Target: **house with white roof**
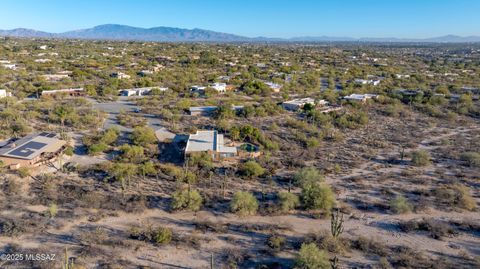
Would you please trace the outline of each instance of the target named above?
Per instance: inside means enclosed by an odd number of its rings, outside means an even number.
[[[191,92],[194,93],[204,94],[207,87],[203,86],[193,85],[195,86],[191,86],[190,89]]]
[[[111,78],[112,77],[120,79],[130,79],[131,76],[127,74],[120,72],[115,72],[111,74]]]
[[[356,79],[353,81],[357,84],[366,85],[366,84],[370,84],[376,86],[380,84],[380,80],[378,79],[367,79],[369,80],[363,79]]]
[[[378,98],[379,95],[375,94],[353,94],[343,97],[343,99],[351,101],[356,101],[365,102],[369,99],[376,98]]]
[[[276,83],[270,82],[265,82],[265,83],[273,92],[278,93],[282,87],[282,85]]]
[[[12,96],[11,92],[8,92],[8,91],[4,89],[0,89],[0,98],[10,97]]]
[[[51,96],[55,95],[60,94],[71,96],[82,96],[86,95],[84,88],[69,88],[67,89],[49,90],[45,90],[41,92],[41,95],[44,96]]]
[[[233,157],[237,155],[237,148],[235,147],[226,146],[224,140],[223,134],[220,134],[215,130],[211,131],[198,131],[194,134],[189,135],[189,136],[185,150],[185,158],[193,154],[205,152],[211,155],[214,160]]]
[[[51,60],[49,59],[42,58],[40,59],[35,59],[34,62],[39,63],[44,63],[51,62]]]
[[[151,93],[153,89],[157,89],[161,91],[165,91],[169,89],[168,88],[162,87],[141,87],[143,88],[139,88],[125,89],[119,90],[120,95],[123,96],[143,96],[151,94]]]
[[[226,91],[226,85],[227,87],[226,83],[214,83],[210,86],[218,92],[221,93],[225,93]]]
[[[306,104],[310,104],[313,106],[315,106],[315,100],[312,98],[303,98],[299,99],[295,99],[288,101],[282,103],[282,107],[287,110],[296,111],[302,109]],[[320,100],[323,101],[325,100]]]
[[[9,63],[1,65],[6,69],[15,70],[17,69],[17,68],[16,64],[12,64]]]
[[[407,74],[395,74],[395,77],[398,79],[408,78],[411,76]]]
[[[45,79],[45,80],[53,82],[60,81],[64,79],[66,79],[70,77],[69,74],[62,74],[58,73],[60,74],[46,74],[41,76]]]

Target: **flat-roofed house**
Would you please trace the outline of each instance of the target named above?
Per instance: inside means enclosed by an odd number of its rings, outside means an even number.
[[[196,107],[190,107],[189,110],[189,114],[193,116],[208,116],[212,115],[217,111],[218,107],[216,106],[200,106]]]
[[[226,91],[226,87],[227,87],[226,83],[214,83],[210,86],[218,92],[221,93],[225,93]]]
[[[265,83],[272,91],[276,93],[280,92],[280,91],[282,87],[282,85],[276,83],[270,82],[265,82]]]
[[[379,85],[381,81],[378,79],[367,79],[369,80],[363,79],[356,79],[353,81],[357,84],[366,85],[366,84],[370,84],[375,86]]]
[[[50,96],[62,94],[70,96],[82,96],[86,95],[86,91],[85,93],[84,88],[70,88],[68,89],[50,90],[42,91],[41,94],[43,96]]]
[[[8,92],[8,91],[4,89],[0,89],[0,98],[10,97],[12,96],[11,92]]]
[[[288,101],[282,103],[282,107],[287,110],[296,111],[301,109],[307,104],[311,104],[313,107],[315,104],[315,100],[312,98],[303,98],[299,99],[295,99]]]
[[[130,75],[120,72],[115,72],[110,75],[110,76],[114,78],[121,79],[130,79],[131,77]]]
[[[217,111],[218,107],[219,106],[199,106],[195,107],[190,107],[188,111],[189,113],[189,115],[196,116],[212,116]],[[236,112],[243,110],[244,106],[238,106],[232,105],[232,110],[234,110]]]
[[[3,64],[3,66],[5,69],[16,70],[17,68],[16,64]]]
[[[46,74],[41,76],[48,81],[55,82],[60,81],[66,79],[70,77],[69,74]]]
[[[353,94],[343,97],[343,99],[351,101],[356,101],[365,102],[369,99],[376,98],[379,96],[376,94]]]
[[[36,133],[8,143],[0,147],[0,160],[11,169],[17,169],[23,167],[35,167],[50,162],[60,155],[65,147],[66,141],[58,139],[55,134],[43,132],[44,133]]]
[[[220,134],[215,130],[211,131],[198,131],[194,134],[189,135],[185,150],[185,159],[192,154],[205,152],[211,155],[214,160],[233,157],[237,155],[237,148],[233,147],[225,146],[224,142],[224,138],[223,134]]]
[[[166,88],[150,87],[144,87],[140,88],[124,89],[119,91],[121,96],[143,96],[151,94],[153,88],[156,88],[162,91],[166,90]]]
[[[204,94],[207,87],[203,86],[202,86],[195,85],[190,87],[190,91],[193,93]]]

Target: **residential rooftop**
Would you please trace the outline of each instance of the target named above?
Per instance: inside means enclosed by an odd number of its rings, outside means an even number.
[[[45,152],[55,152],[59,150],[59,149],[67,143],[63,140],[57,139],[55,134],[51,133],[41,132],[43,133],[37,133],[30,135],[9,143],[0,148],[0,156],[5,157],[20,159],[31,160],[35,158]]]
[[[212,152],[225,153],[236,154],[237,152],[236,147],[229,147],[224,145],[224,138],[223,134],[220,134],[215,130],[211,131],[197,131],[196,134],[190,135],[187,143],[185,151],[186,153],[201,152]]]

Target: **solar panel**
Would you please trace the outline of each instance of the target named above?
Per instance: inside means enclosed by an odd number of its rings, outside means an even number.
[[[41,136],[47,137],[49,133],[45,132],[43,132],[38,135]]]
[[[35,151],[40,149],[46,146],[48,144],[37,142],[31,141],[7,153],[10,154],[8,155],[23,157],[27,157],[34,153]]]
[[[47,135],[47,137],[52,138],[56,136],[55,134],[51,133]]]

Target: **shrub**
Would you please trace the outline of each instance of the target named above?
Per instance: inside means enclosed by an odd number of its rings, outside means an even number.
[[[299,197],[296,195],[292,193],[286,192],[279,192],[278,195],[280,210],[285,213],[296,208],[300,204]]]
[[[248,161],[244,163],[243,163],[240,169],[241,174],[249,178],[257,177],[264,174],[265,173],[265,169],[258,164],[257,162],[253,161]]]
[[[88,147],[88,154],[91,155],[97,155],[102,152],[106,151],[108,149],[108,145],[104,143],[96,143],[89,146]]]
[[[154,231],[153,238],[156,244],[167,244],[171,242],[173,235],[172,230],[168,228],[160,227]]]
[[[331,231],[323,230],[319,230],[321,231],[312,232],[306,235],[305,240],[304,238],[304,243],[315,243],[319,248],[327,251],[331,253],[342,254],[348,252],[350,247],[350,240],[345,238],[340,237],[334,238],[331,233]]]
[[[127,144],[124,144],[119,148],[121,152],[121,156],[120,156],[123,161],[135,163],[137,164],[143,161],[145,158],[144,148],[140,146],[131,145]]]
[[[188,161],[188,162],[190,166],[195,166],[204,169],[209,169],[213,168],[213,162],[212,155],[205,152],[200,152],[202,153],[194,153],[189,156]]]
[[[295,260],[295,268],[302,269],[325,269],[330,268],[330,264],[329,259],[326,252],[319,249],[313,242],[309,244],[302,244],[300,251]]]
[[[251,215],[255,215],[258,209],[258,202],[256,198],[250,193],[248,192],[244,192],[240,191],[235,193],[230,205],[231,210],[232,212],[237,214],[242,217],[248,216]]]
[[[310,183],[303,186],[302,189],[301,198],[304,205],[307,209],[317,209],[322,210],[326,212],[330,212],[333,207],[335,203],[335,197],[333,192],[330,186],[325,184]]]
[[[390,209],[396,214],[402,214],[406,213],[411,212],[412,208],[412,207],[408,200],[404,196],[400,195],[397,196],[397,197],[390,202]]]
[[[294,181],[297,186],[303,186],[304,184],[311,183],[321,182],[324,180],[323,175],[321,175],[320,171],[313,167],[305,167],[298,171],[294,176]]]
[[[184,173],[183,169],[180,168],[180,167],[170,164],[161,164],[160,167],[161,171],[169,176],[170,176],[176,179],[180,179]]]
[[[120,132],[118,129],[114,128],[109,128],[108,130],[104,131],[104,132],[100,138],[100,141],[105,144],[110,145],[112,145],[118,138],[118,136]]]
[[[64,154],[68,156],[72,156],[74,154],[74,150],[73,147],[69,146],[67,146],[64,152]]]
[[[278,251],[282,250],[282,249],[285,244],[286,240],[285,236],[277,235],[278,234],[274,234],[270,236],[269,236],[267,240],[266,245],[276,251]]]
[[[398,117],[400,113],[401,107],[400,105],[396,104],[391,104],[387,106],[384,111],[385,114],[391,117]]]
[[[166,244],[170,243],[173,237],[173,231],[169,228],[159,226],[159,227],[155,228],[150,225],[146,225],[148,227],[144,228],[138,226],[134,226],[130,228],[130,238],[147,242],[150,242],[158,244]]]
[[[17,195],[21,193],[22,189],[22,182],[17,180],[13,178],[7,178],[3,185],[3,192],[7,195]]]
[[[57,214],[58,213],[58,209],[57,204],[56,204],[52,202],[49,206],[48,211],[48,215],[49,213],[50,218],[54,218]]]
[[[480,153],[476,152],[466,152],[462,154],[461,155],[460,157],[462,161],[466,162],[469,166],[474,167],[480,167]]]
[[[30,176],[30,170],[26,167],[20,167],[17,171],[18,175],[22,178],[24,178]]]
[[[197,190],[193,190],[183,189],[184,190],[179,190],[175,191],[172,195],[172,205],[171,205],[174,210],[187,210],[198,211],[201,207],[203,200],[201,196]]]
[[[365,236],[361,236],[354,240],[352,242],[352,247],[355,249],[362,251],[362,252],[370,255],[373,254],[380,256],[385,256],[389,255],[389,250],[387,246],[380,242],[378,242],[370,238],[364,237]]]
[[[447,222],[439,220],[429,219],[424,219],[420,220],[411,220],[406,222],[400,223],[400,229],[404,232],[424,231],[428,231],[430,236],[435,239],[441,239],[446,236],[450,235],[454,235],[457,233]]]
[[[135,145],[144,146],[155,143],[157,140],[156,135],[155,137],[155,132],[152,128],[148,127],[142,127],[138,126],[140,127],[135,127],[132,133],[131,138],[133,142]]]
[[[431,156],[430,155],[427,151],[423,150],[419,150],[412,153],[412,157],[411,161],[413,165],[418,166],[426,166],[426,165],[430,164],[430,160]]]
[[[474,199],[470,193],[470,188],[460,184],[455,184],[452,186],[446,187],[444,186],[434,189],[433,192],[438,202],[442,203],[448,206],[455,206],[469,210],[473,211],[476,207],[476,203]]]
[[[466,186],[459,184],[455,184],[453,187],[456,192],[456,204],[460,207],[471,211],[475,210],[476,206],[476,203],[474,199],[471,195],[470,193],[471,189]]]

